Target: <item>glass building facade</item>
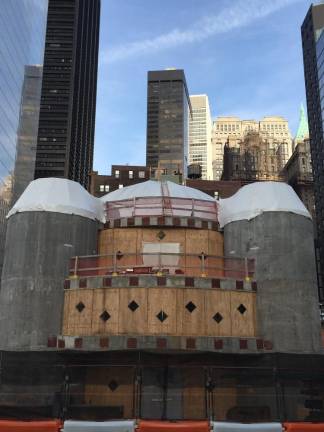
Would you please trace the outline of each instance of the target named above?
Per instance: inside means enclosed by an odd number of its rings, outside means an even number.
[[[180,174],[186,177],[187,172],[188,154],[189,128],[190,101],[185,76],[183,70],[165,70],[163,71],[149,71],[148,76],[147,122],[147,143],[146,164],[154,170],[159,169],[164,170],[164,173],[169,175]]]
[[[301,29],[302,37],[306,93],[312,164],[313,175],[314,179],[314,187],[316,218],[316,245],[319,291],[320,300],[324,302],[324,289],[323,285],[324,269],[324,37],[323,33],[324,27],[324,3],[316,5],[312,5],[308,11]]]
[[[0,114],[0,265],[2,260],[6,226],[5,217],[12,202],[12,193],[14,181],[14,174],[20,113],[25,74],[25,66],[35,64],[41,64],[43,60],[48,0],[1,0],[0,15]]]

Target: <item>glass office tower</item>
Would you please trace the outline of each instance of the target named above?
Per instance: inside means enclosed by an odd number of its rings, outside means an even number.
[[[316,245],[318,272],[319,294],[320,300],[324,302],[324,288],[323,284],[324,280],[324,32],[324,4],[322,3],[310,7],[303,23],[301,31],[302,35],[305,80],[310,141],[313,174],[314,180],[314,188],[316,215],[316,224],[317,236]]]
[[[17,136],[20,117],[20,111],[26,65],[39,64],[43,61],[47,12],[47,0],[1,0],[0,11],[0,127],[0,267],[2,267],[2,259],[6,225],[5,218],[12,201],[12,191],[14,180],[14,173],[17,144]]]
[[[191,108],[184,70],[172,70],[154,71],[148,72],[147,116],[147,144],[146,163],[153,171],[157,169],[163,170],[167,175],[180,174],[186,177],[187,173],[188,146],[189,134],[189,114]]]

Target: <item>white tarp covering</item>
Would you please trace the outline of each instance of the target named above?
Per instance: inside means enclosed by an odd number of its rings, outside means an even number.
[[[287,184],[280,182],[257,182],[243,187],[231,197],[226,199],[221,199],[218,204],[218,215],[220,227],[223,227],[231,222],[241,220],[250,220],[263,213],[276,211],[281,212],[290,212],[310,218],[312,217],[302,202],[292,188]]]
[[[243,424],[239,423],[221,422],[212,422],[212,428],[213,432],[282,432],[283,430],[281,423],[261,423]]]
[[[90,421],[74,421],[70,420],[64,422],[64,427],[63,431],[66,432],[133,432],[135,429],[135,420],[115,421],[96,422]]]
[[[154,267],[159,267],[160,262],[162,267],[169,267],[171,273],[178,264],[179,260],[179,256],[163,255],[165,253],[180,254],[180,244],[178,243],[143,242],[143,254],[157,254],[155,255],[143,255],[143,262],[145,266]],[[160,258],[159,257],[158,253],[161,253]]]
[[[7,218],[14,214],[19,212],[36,211],[44,211],[79,215],[91,219],[105,222],[104,211],[104,207],[101,201],[91,195],[78,183],[67,179],[55,178],[43,178],[32,181],[27,187],[24,192],[13,207],[8,213]]]
[[[148,181],[125,187],[109,193],[100,198],[103,202],[124,200],[128,199],[132,199],[135,197],[160,197],[164,195],[162,191],[162,182],[160,181],[148,180]],[[210,201],[216,201],[212,197],[196,189],[180,185],[170,181],[163,182],[169,191],[169,196],[173,198],[183,198]]]

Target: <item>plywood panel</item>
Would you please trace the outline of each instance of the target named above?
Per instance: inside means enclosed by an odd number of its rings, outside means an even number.
[[[135,265],[140,265],[141,261],[138,262],[138,257],[135,256],[138,252],[136,249],[137,240],[137,236],[138,228],[132,228],[126,229],[121,228],[119,229],[114,229],[114,250],[115,252],[119,251],[123,254],[122,258],[117,260],[117,265],[124,267],[131,267]],[[131,256],[127,256],[126,254],[135,254]]]
[[[176,334],[176,297],[176,289],[162,289],[152,288],[148,290],[148,332],[151,334]],[[162,311],[167,314],[167,318],[162,322],[156,316]]]
[[[123,288],[119,290],[120,292],[120,300],[119,321],[118,328],[120,333],[127,333],[146,334],[148,331],[148,324],[147,315],[148,311],[147,304],[148,299],[147,298],[149,290],[144,288]],[[130,303],[134,301],[138,304],[138,308],[133,312],[129,307]]]
[[[196,289],[183,289],[183,296],[182,303],[178,305],[177,317],[179,321],[180,320],[182,324],[180,332],[183,335],[200,335],[205,334],[205,306],[204,291]],[[190,306],[191,302],[196,307],[191,313],[186,307],[186,305]]]
[[[206,417],[205,400],[205,378],[203,369],[193,368],[186,368],[182,370],[183,376],[183,419],[203,419]]]
[[[62,334],[67,334],[68,330],[69,322],[69,312],[70,304],[69,306],[71,291],[65,291],[64,296],[64,304],[63,315],[62,330]]]
[[[232,336],[255,336],[255,330],[254,321],[255,313],[254,309],[255,307],[255,297],[251,293],[237,292],[231,291],[231,310],[232,332]],[[238,308],[242,304],[247,310],[243,313],[239,313]]]
[[[93,290],[79,290],[71,290],[70,292],[68,309],[69,311],[68,318],[67,335],[90,335],[91,333],[92,310],[93,302]],[[80,303],[81,303],[85,306],[81,312],[75,307]]]
[[[206,309],[205,320],[205,334],[211,336],[232,336],[231,325],[231,295],[230,291],[212,290],[206,290],[205,295],[205,305]],[[222,320],[218,323],[212,318],[218,313],[222,316]]]
[[[102,334],[107,334],[118,333],[119,302],[119,289],[95,289],[93,296],[93,315],[91,332],[93,335]],[[100,316],[106,311],[109,315],[109,319],[105,320]]]
[[[129,367],[97,367],[95,368],[89,368],[86,378],[85,393],[85,403],[90,405],[109,406],[122,406],[124,418],[133,418],[133,405],[134,369]]]
[[[114,230],[110,229],[107,229],[99,231],[98,252],[99,255],[103,255],[112,253],[114,242]]]

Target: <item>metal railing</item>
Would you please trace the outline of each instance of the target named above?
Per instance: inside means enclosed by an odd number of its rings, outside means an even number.
[[[111,275],[115,276],[120,275],[132,274],[163,275],[183,275],[187,276],[220,277],[243,279],[249,280],[254,277],[255,269],[255,259],[229,257],[210,255],[204,253],[196,254],[172,253],[165,252],[143,253],[126,253],[118,251],[113,254],[102,255],[80,256],[71,258],[70,265],[70,276],[74,277]]]
[[[107,220],[113,220],[125,217],[146,216],[173,216],[194,217],[217,222],[217,206],[216,201],[206,201],[197,199],[185,198],[159,197],[135,197],[134,198],[110,202],[106,202],[106,214]]]

